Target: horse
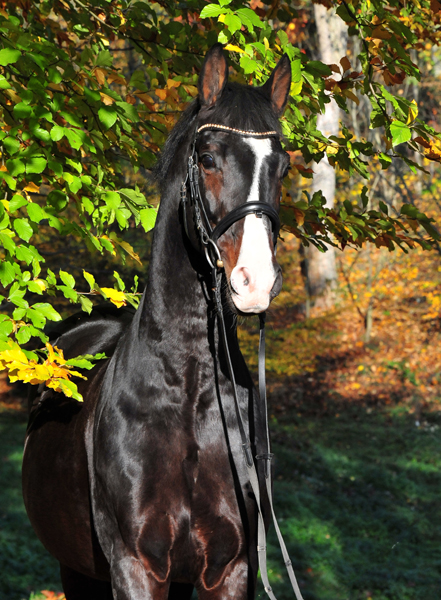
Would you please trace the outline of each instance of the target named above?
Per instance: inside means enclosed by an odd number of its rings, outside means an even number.
[[[105,351],[106,355],[79,385],[83,404],[47,388],[32,400],[23,461],[23,496],[30,521],[46,549],[59,561],[62,585],[67,600],[190,600],[195,587],[199,600],[254,599],[258,572],[257,546],[259,509],[267,528],[271,510],[262,461],[256,461],[260,490],[252,489],[242,449],[243,433],[248,438],[251,457],[267,453],[267,438],[262,403],[240,351],[237,336],[237,315],[262,314],[281,290],[282,276],[276,257],[280,195],[290,161],[280,142],[280,118],[288,101],[291,79],[290,59],[284,54],[264,85],[255,87],[228,81],[228,65],[220,43],[208,50],[199,75],[197,97],[185,110],[167,140],[155,171],[161,199],[153,240],[148,282],[136,312],[95,309],[90,316],[73,316],[59,332],[54,343],[68,357]],[[225,346],[220,329],[219,310],[224,318]],[[216,288],[217,304],[211,291]]]

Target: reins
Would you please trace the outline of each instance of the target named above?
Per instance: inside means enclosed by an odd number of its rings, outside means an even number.
[[[267,564],[266,534],[263,516],[258,473],[253,459],[251,443],[241,414],[234,371],[230,354],[222,303],[221,288],[223,263],[217,243],[218,239],[234,223],[250,214],[254,214],[258,217],[267,216],[272,224],[273,241],[276,246],[280,223],[277,211],[267,203],[256,200],[244,203],[231,211],[213,229],[209,221],[200,192],[199,183],[198,157],[195,148],[197,136],[201,131],[208,129],[216,129],[243,136],[261,138],[279,136],[276,131],[261,132],[245,131],[216,124],[205,124],[197,129],[193,140],[191,154],[188,160],[186,177],[181,186],[181,199],[184,227],[188,238],[187,207],[188,201],[193,206],[197,231],[207,259],[212,271],[212,288],[219,321],[222,341],[232,387],[236,416],[247,473],[256,502],[258,514],[257,549],[260,572],[265,591],[271,600],[277,600],[269,583]],[[266,440],[266,452],[255,457],[264,463],[265,485],[273,521],[289,578],[297,600],[303,600],[285,544],[274,511],[271,484],[271,461],[273,457],[270,446],[267,407],[265,372],[265,313],[261,313],[259,317],[260,323],[260,331],[258,364],[259,396],[263,405],[262,410]],[[190,198],[187,197],[187,185],[190,193]]]

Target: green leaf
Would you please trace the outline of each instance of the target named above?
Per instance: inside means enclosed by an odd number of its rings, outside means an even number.
[[[200,14],[200,19],[216,17],[225,12],[221,6],[214,4],[209,4],[204,7]]]
[[[388,207],[384,202],[380,200],[379,203],[380,210],[387,215],[388,215]]]
[[[52,170],[57,177],[62,177],[63,173],[63,167],[62,163],[55,161],[48,160],[48,166],[50,170]]]
[[[13,177],[15,177],[20,174],[25,172],[25,166],[23,162],[19,159],[10,159],[6,161],[6,168],[8,169],[8,173]]]
[[[320,61],[308,61],[305,67],[305,70],[313,74],[318,73],[322,76],[326,77],[331,75],[332,71],[330,67]]]
[[[145,208],[140,210],[140,215],[141,223],[145,231],[147,232],[154,228],[156,220],[157,214],[157,210],[153,208]]]
[[[10,261],[3,260],[0,264],[0,281],[5,288],[12,283],[16,277],[15,272],[13,265]]]
[[[135,123],[139,122],[139,116],[135,107],[132,105],[126,102],[116,102],[116,106],[120,108],[126,118]]]
[[[279,30],[277,33],[280,43],[282,47],[287,45],[289,42],[288,36],[284,30]]]
[[[18,50],[10,48],[5,48],[0,51],[0,66],[6,66],[10,64],[16,63],[21,56],[21,52]]]
[[[31,307],[25,312],[27,318],[31,320],[32,324],[37,328],[44,327],[46,323],[46,319],[38,310],[34,310],[34,309],[35,308]]]
[[[78,295],[76,291],[74,290],[69,286],[65,285],[58,286],[58,288],[61,292],[62,292],[64,296],[70,300],[75,303],[78,301]]]
[[[7,137],[3,140],[3,144],[5,148],[11,155],[16,153],[20,148],[20,141],[17,139],[11,137]]]
[[[16,334],[16,338],[19,344],[26,344],[29,340],[31,337],[31,331],[29,326],[25,325],[25,326],[20,327]]]
[[[59,190],[52,190],[48,195],[47,202],[57,210],[57,212],[61,212],[64,209],[68,202],[68,198],[67,195]]]
[[[66,137],[71,147],[77,150],[81,149],[82,143],[83,143],[78,131],[74,130],[75,129],[64,128],[64,134]]]
[[[243,70],[245,74],[249,74],[254,73],[257,69],[258,71],[258,65],[256,61],[252,59],[245,55],[241,55],[240,60],[240,65]]]
[[[139,206],[145,206],[148,204],[147,200],[143,194],[137,190],[126,188],[118,190],[123,199]]]
[[[388,168],[388,167],[392,162],[392,158],[389,156],[383,153],[379,153],[379,160],[383,170]]]
[[[239,17],[245,26],[249,27],[246,22],[247,20],[251,22],[252,26],[261,28],[264,27],[264,24],[259,17],[255,11],[249,8],[241,8],[236,11],[236,13]]]
[[[89,273],[83,270],[83,275],[89,285],[91,290],[93,290],[95,287],[95,278]]]
[[[0,89],[4,90],[5,89],[10,89],[11,87],[11,86],[9,82],[4,75],[0,75]]]
[[[32,173],[39,174],[43,172],[46,167],[47,163],[46,159],[42,157],[30,157],[26,163],[26,173]]]
[[[396,120],[390,124],[390,130],[392,137],[392,145],[395,146],[408,141],[411,139],[412,135],[411,129],[404,123],[400,121]]]
[[[98,110],[98,115],[99,119],[104,126],[108,129],[112,127],[115,123],[117,119],[117,112],[114,106],[104,106]]]
[[[91,300],[87,297],[83,295],[79,294],[78,297],[82,310],[90,314],[93,308],[93,304]]]
[[[32,114],[32,108],[28,105],[23,102],[16,104],[13,109],[14,115],[17,119],[22,119],[30,117]]]
[[[0,324],[0,333],[4,335],[9,336],[12,332],[14,328],[14,324],[11,319],[6,320],[2,320]],[[0,316],[5,317],[7,318],[6,315],[2,315]]]
[[[103,198],[107,205],[110,209],[114,210],[118,209],[121,203],[121,198],[118,192],[106,192],[103,197]]]
[[[60,84],[63,79],[61,74],[57,69],[53,67],[49,67],[48,69],[49,81],[55,84]]]
[[[27,242],[28,242],[33,234],[33,230],[31,226],[28,221],[24,219],[19,218],[14,220],[13,225],[16,232],[19,237]]]
[[[57,311],[48,303],[36,303],[31,307],[36,311],[42,315],[46,318],[52,321],[62,321],[61,317]]]
[[[8,300],[17,306],[21,308],[28,308],[29,305],[28,305],[27,301],[23,298],[26,292],[26,290],[20,289],[18,288],[13,291],[9,294]],[[14,286],[18,284],[14,284]]]
[[[95,65],[98,67],[108,67],[112,66],[113,60],[112,54],[107,50],[104,50],[100,52],[96,58]]]
[[[411,218],[417,219],[416,218],[418,217],[419,213],[418,209],[414,206],[410,204],[406,203],[404,204],[403,204],[400,210],[400,213]]]
[[[73,289],[75,286],[75,280],[73,276],[68,273],[64,271],[60,270],[59,273],[60,279],[69,287]]]
[[[224,22],[231,34],[233,34],[238,30],[241,28],[242,24],[240,18],[233,14],[228,14],[225,16],[225,20]]]
[[[114,271],[113,275],[117,282],[117,287],[119,291],[124,291],[125,289],[125,285],[119,274],[115,271]]]
[[[58,125],[54,125],[51,130],[50,132],[50,136],[52,140],[56,142],[62,139],[65,133],[65,128]]]
[[[0,242],[3,247],[8,251],[9,251],[12,256],[15,254],[16,249],[16,245],[15,243],[7,233],[0,232]]]
[[[17,246],[15,254],[17,259],[24,262],[28,265],[31,263],[34,257],[32,253],[26,246],[20,245],[21,246]],[[37,293],[41,293],[41,291]]]
[[[27,208],[27,212],[29,217],[33,222],[38,223],[43,219],[47,217],[44,211],[38,204],[34,203],[28,203]]]

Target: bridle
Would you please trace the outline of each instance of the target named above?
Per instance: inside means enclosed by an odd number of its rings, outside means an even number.
[[[221,293],[222,273],[224,266],[217,243],[220,237],[236,222],[251,214],[255,214],[259,219],[266,215],[271,222],[274,248],[276,247],[280,226],[279,215],[275,208],[268,203],[257,200],[245,202],[232,210],[213,228],[209,221],[199,186],[199,171],[196,144],[198,134],[204,130],[218,130],[246,137],[262,138],[279,137],[278,131],[257,132],[241,130],[218,124],[207,123],[197,128],[195,132],[188,161],[186,178],[181,185],[181,201],[184,228],[189,240],[188,217],[189,204],[193,209],[197,233],[212,273],[212,290],[220,326],[229,375],[232,385],[236,417],[241,439],[241,443],[250,484],[255,497],[258,513],[257,549],[260,573],[265,590],[271,600],[277,600],[269,583],[266,552],[266,534],[261,503],[258,473],[253,459],[251,443],[241,414],[234,371],[228,346],[228,341],[224,317]],[[289,578],[297,600],[303,600],[285,544],[274,511],[271,484],[271,462],[273,455],[270,448],[265,375],[265,313],[259,314],[260,331],[258,367],[259,377],[259,394],[263,407],[264,428],[266,436],[266,452],[256,456],[256,460],[264,461],[265,484],[273,521]]]

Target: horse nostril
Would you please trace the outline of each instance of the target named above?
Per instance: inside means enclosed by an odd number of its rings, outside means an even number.
[[[270,300],[272,301],[280,292],[282,288],[282,281],[283,283],[281,267],[279,265],[278,267],[276,277],[272,288],[270,292]]]

